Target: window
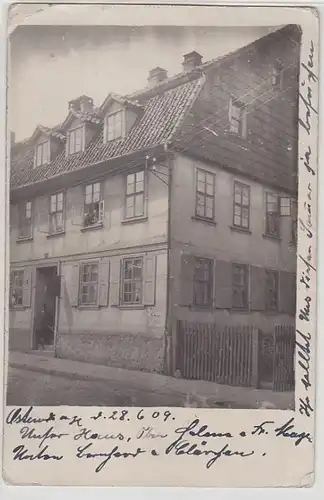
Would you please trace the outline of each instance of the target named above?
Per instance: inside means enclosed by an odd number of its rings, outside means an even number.
[[[245,229],[249,229],[250,221],[249,222],[250,212],[250,186],[242,184],[238,182],[234,182],[234,203],[233,226]]]
[[[72,154],[83,151],[84,147],[84,127],[82,126],[77,128],[76,128],[68,132],[68,154]]]
[[[198,169],[197,168],[196,179],[196,216],[212,220],[214,220],[215,186],[215,175],[211,173]]]
[[[283,216],[291,216],[291,198],[289,197],[280,196],[280,215]]]
[[[278,311],[278,288],[279,290],[278,281],[278,272],[276,271],[266,270],[265,297],[266,295],[266,311]]]
[[[46,141],[36,146],[35,163],[36,167],[44,165],[48,163],[49,163],[50,155],[50,146],[49,141]]]
[[[51,234],[63,232],[64,228],[64,194],[65,193],[62,192],[51,195],[50,202],[50,227],[49,229]]]
[[[93,183],[95,184],[90,184],[85,187],[85,194],[84,217],[84,226],[90,226],[98,224],[103,221],[104,213],[104,203],[101,199],[101,187],[100,183]]]
[[[233,291],[232,300],[232,307],[236,309],[248,309],[248,297],[249,293],[248,276],[248,266],[244,264],[232,264],[232,293]]]
[[[20,239],[24,239],[31,238],[32,236],[32,201],[28,201],[19,206],[19,219],[18,238]]]
[[[145,182],[144,170],[134,173],[128,174],[126,180],[126,211],[125,216],[127,219],[139,217],[144,217],[144,180]]]
[[[24,276],[24,272],[23,270],[20,270],[16,271],[11,271],[10,278],[10,296],[9,300],[12,307],[22,306],[23,304],[23,288]]]
[[[81,270],[80,297],[80,301],[81,305],[97,305],[98,283],[98,263],[84,263]]]
[[[124,259],[123,263],[122,284],[122,303],[127,305],[128,304],[142,304],[142,295],[143,273],[143,258],[141,257],[139,258],[130,258]]]
[[[291,201],[291,205],[292,233],[292,243],[295,245],[297,245],[297,201],[296,199],[292,199]]]
[[[123,111],[118,111],[117,113],[111,114],[107,116],[105,121],[106,129],[105,134],[106,142],[113,141],[111,140],[121,139],[123,135]]]
[[[245,136],[246,122],[246,115],[245,108],[244,104],[240,103],[241,102],[231,100],[230,105],[230,114],[229,118],[230,124],[230,132],[237,134],[243,137]]]
[[[201,258],[195,257],[194,283],[194,299],[193,301],[195,305],[207,307],[212,305],[212,299],[213,277],[213,260],[205,258]]]
[[[280,233],[280,228],[279,205],[279,198],[278,194],[272,193],[266,193],[266,226],[265,231],[268,236],[279,237]]]
[[[281,63],[277,62],[278,63],[275,63],[272,69],[272,84],[273,86],[281,88],[283,83],[283,67]]]

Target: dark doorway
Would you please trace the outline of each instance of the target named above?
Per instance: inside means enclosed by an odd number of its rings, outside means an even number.
[[[54,345],[55,335],[56,301],[57,293],[57,269],[56,265],[51,267],[42,267],[36,269],[35,311],[34,332],[34,348],[41,350],[48,349],[53,349]]]

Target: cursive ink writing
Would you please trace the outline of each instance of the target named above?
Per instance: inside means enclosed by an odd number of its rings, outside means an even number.
[[[302,92],[299,92],[299,96],[304,106],[303,105],[305,115],[303,118],[299,117],[298,121],[302,127],[306,130],[307,134],[310,135],[311,127],[311,121],[312,112],[318,115],[318,113],[313,104],[313,95],[312,84],[317,82],[318,78],[313,70],[314,64],[314,45],[312,41],[311,43],[308,60],[307,64],[302,63],[302,67],[306,70],[306,74],[308,78],[308,82],[307,86],[305,80],[301,82]],[[302,106],[300,106],[300,114],[302,111]]]
[[[148,439],[161,438],[165,438],[169,435],[161,433],[159,433],[155,432],[153,428],[151,427],[142,427],[142,428],[138,433],[136,437],[138,438],[136,439]]]
[[[78,432],[78,433],[74,435],[74,440],[78,440],[82,438],[86,440],[100,440],[113,439],[124,440],[124,435],[120,433],[116,434],[109,433],[105,434],[102,435],[98,433],[84,427]]]
[[[303,374],[301,380],[306,390],[308,390],[311,386],[310,378],[309,374],[310,366],[309,368],[310,356],[311,351],[310,348],[311,333],[304,333],[299,330],[296,331],[298,338],[302,341],[296,341],[297,350],[298,364],[303,370]]]
[[[47,445],[36,454],[33,454],[29,453],[27,447],[26,449],[24,445],[20,445],[16,447],[13,450],[14,455],[13,460],[28,460],[32,461],[37,460],[46,460],[44,461],[52,460],[56,460],[58,461],[63,459],[63,455],[57,456],[59,455],[50,455],[46,453],[45,453],[48,449],[48,445]]]
[[[41,447],[47,439],[55,439],[55,438],[59,439],[63,436],[67,436],[69,434],[65,433],[60,433],[58,434],[54,432],[54,427],[51,427],[44,432],[40,434],[36,434],[35,428],[31,428],[27,426],[25,426],[20,429],[20,434],[22,439],[36,439],[40,440],[39,447]]]
[[[309,397],[307,396],[305,399],[301,398],[299,398],[299,412],[303,415],[307,415],[305,416],[310,417],[311,414],[314,410],[311,405]]]
[[[107,453],[101,452],[92,453],[88,451],[92,446],[94,444],[92,443],[77,448],[76,458],[92,459],[105,457],[105,459],[96,467],[95,472],[98,473],[104,468],[108,461],[114,458],[135,458],[141,454],[146,453],[146,450],[140,449],[142,448],[137,448],[136,452],[123,452],[119,451],[119,447],[115,446],[111,451]]]
[[[299,318],[300,320],[304,321],[309,322],[310,317],[310,313],[311,297],[308,296],[304,298],[305,305],[304,307],[300,309]]]
[[[315,171],[314,168],[312,168],[310,163],[311,161],[312,150],[310,145],[308,145],[308,147],[304,154],[300,159],[302,160],[305,167],[306,167],[307,171],[313,175],[315,175]]]
[[[277,437],[281,436],[285,438],[289,438],[295,440],[295,446],[297,446],[304,440],[308,441],[309,443],[313,442],[311,437],[309,433],[303,432],[297,432],[294,430],[294,417],[293,417],[283,425],[282,426],[275,429],[276,435]]]
[[[22,408],[14,409],[10,411],[6,419],[6,423],[10,425],[16,423],[14,424],[19,424],[23,423],[26,424],[47,423],[55,420],[55,413],[50,412],[49,416],[45,418],[41,418],[32,416],[33,407],[31,407],[23,413]]]

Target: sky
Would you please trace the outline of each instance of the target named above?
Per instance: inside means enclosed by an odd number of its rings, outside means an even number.
[[[9,61],[9,127],[15,134],[16,142],[31,136],[37,124],[52,126],[63,121],[67,114],[69,101],[83,94],[93,97],[95,106],[99,106],[111,91],[122,95],[146,87],[149,70],[157,66],[165,68],[170,76],[180,72],[183,55],[194,50],[201,54],[204,62],[229,52],[247,44],[267,34],[271,28],[265,27],[234,27],[152,26],[21,26],[12,34]]]

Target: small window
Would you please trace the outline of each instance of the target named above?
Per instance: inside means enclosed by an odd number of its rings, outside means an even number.
[[[84,263],[81,268],[80,299],[80,305],[97,305],[98,285],[98,276],[99,268],[98,263]]]
[[[278,283],[279,276],[278,271],[266,270],[265,296],[266,298],[266,311],[278,311],[278,299],[279,281]]]
[[[291,198],[289,197],[281,196],[280,199],[280,215],[283,216],[291,216]]]
[[[194,304],[199,306],[206,307],[210,307],[212,304],[213,275],[213,260],[205,258],[201,258],[195,257],[194,284]]]
[[[196,216],[212,220],[214,220],[215,214],[215,175],[203,170],[197,169],[196,178]]]
[[[250,187],[247,185],[238,182],[234,182],[234,203],[233,226],[244,229],[249,229],[250,223]]]
[[[104,215],[104,203],[101,197],[101,183],[93,183],[95,184],[90,184],[85,187],[85,193],[84,216],[84,226],[90,226],[102,223]]]
[[[249,284],[248,281],[248,266],[244,264],[232,264],[232,290],[233,294],[232,299],[232,307],[235,309],[240,309],[244,310],[248,309]]]
[[[279,198],[278,194],[274,193],[266,193],[266,226],[265,231],[268,236],[279,237],[280,235],[280,227],[279,204]]]
[[[84,149],[84,127],[82,126],[77,128],[76,128],[68,132],[68,154],[72,154],[83,151]]]
[[[51,234],[55,234],[58,233],[63,232],[64,228],[64,194],[65,193],[62,192],[51,195],[50,202],[50,227],[49,229]]]
[[[138,258],[130,258],[124,259],[123,263],[122,282],[122,301],[124,305],[131,304],[141,304],[142,300],[143,274],[143,258],[142,257]]]
[[[50,155],[50,148],[49,141],[46,141],[36,146],[35,160],[35,166],[38,167],[49,163]]]
[[[283,80],[283,67],[281,63],[278,62],[274,64],[272,70],[272,84],[275,88],[276,87],[282,88]]]
[[[296,199],[292,199],[291,202],[291,212],[292,232],[292,243],[295,245],[297,245],[297,219],[297,201]]]
[[[144,216],[144,206],[145,198],[144,200],[145,185],[144,187],[145,179],[144,170],[134,173],[128,174],[126,180],[126,199],[125,218],[128,219]]]
[[[23,305],[23,288],[24,276],[24,272],[23,270],[19,270],[17,271],[11,271],[10,276],[10,297],[9,299],[11,308],[12,307],[18,307]]]
[[[18,238],[20,239],[24,239],[31,238],[32,236],[32,202],[30,201],[26,201],[28,202],[25,202],[19,206],[19,219]]]
[[[114,140],[121,139],[123,136],[123,111],[118,111],[117,113],[111,114],[106,117],[105,124],[105,134],[106,142],[108,142]]]
[[[239,135],[244,138],[246,129],[246,112],[244,104],[240,103],[241,102],[231,100],[230,105],[230,113],[229,117],[230,127],[230,132]]]

